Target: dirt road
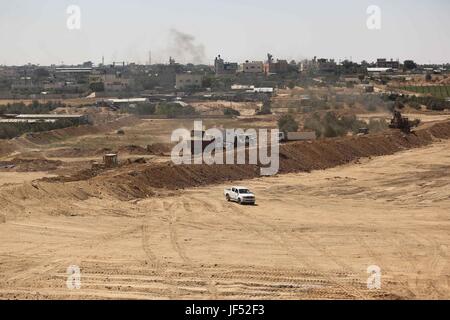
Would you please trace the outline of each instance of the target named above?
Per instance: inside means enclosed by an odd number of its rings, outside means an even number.
[[[236,182],[252,189],[257,195],[257,206],[242,206],[224,201],[222,192],[225,185],[176,191],[166,196],[156,196],[144,200],[122,201],[100,194],[95,197],[85,197],[71,189],[64,199],[53,197],[50,190],[45,201],[39,199],[20,201],[20,193],[9,193],[17,198],[17,204],[8,208],[8,215],[0,208],[0,299],[31,298],[94,299],[98,298],[187,299],[205,298],[222,299],[377,299],[450,298],[450,268],[449,264],[450,226],[450,140],[422,148],[409,150],[392,155],[363,160],[359,163],[311,173],[297,173]],[[70,290],[66,287],[67,269],[72,264],[81,268],[81,290]],[[367,290],[368,266],[376,265],[381,268],[381,290]],[[0,202],[6,196],[4,186],[0,191]]]

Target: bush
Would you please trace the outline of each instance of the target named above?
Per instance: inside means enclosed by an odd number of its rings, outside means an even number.
[[[375,120],[377,119],[370,119],[368,126],[367,126],[370,132],[379,132],[387,129],[388,127],[388,123],[383,119]]]
[[[121,111],[127,113],[139,115],[153,115],[155,112],[156,108],[155,104],[147,103],[142,103],[138,104],[134,107],[133,108],[129,106],[121,108]]]
[[[223,114],[226,116],[240,116],[240,112],[237,110],[236,110],[228,107],[223,110]]]
[[[260,110],[257,114],[259,115],[263,115],[272,114],[271,109],[271,102],[269,98],[267,97],[263,97],[263,104]]]
[[[178,116],[195,115],[199,114],[198,113],[192,106],[183,106],[177,103],[161,103],[156,106],[156,110],[155,114],[160,115],[165,115],[169,118],[174,118]]]
[[[288,114],[285,115],[284,115],[278,120],[278,124],[279,130],[285,133],[290,132],[297,132],[299,127],[297,122],[292,115]]]
[[[415,101],[411,101],[409,104],[410,107],[414,109],[419,110],[421,109],[421,105],[417,102]]]
[[[69,127],[76,125],[73,121],[67,120],[63,120],[52,123],[45,122],[39,123],[0,123],[0,139],[9,139],[20,136],[25,133],[32,132],[38,132],[47,131]]]
[[[307,129],[314,131],[315,131],[317,137],[321,137],[322,135],[323,128],[322,127],[321,119],[318,113],[315,113],[311,116],[305,119],[304,128]]]
[[[96,83],[91,83],[89,86],[90,90],[94,92],[103,92],[105,91],[105,87],[103,82],[94,82]]]
[[[50,101],[45,103],[40,103],[37,101],[33,101],[32,103],[27,105],[21,102],[3,105],[0,106],[0,114],[44,114],[49,113],[57,108],[61,107],[65,107],[66,105],[59,102],[54,102]]]
[[[357,119],[355,115],[349,116],[345,116],[338,118],[335,113],[331,112],[327,112],[322,118],[316,113],[310,117],[306,119],[304,125],[305,129],[307,129],[315,131],[318,137],[331,137],[344,136],[350,132],[357,133],[359,128],[368,126],[365,122]]]

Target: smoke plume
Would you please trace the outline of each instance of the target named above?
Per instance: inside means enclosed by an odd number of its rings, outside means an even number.
[[[204,45],[195,43],[195,37],[191,35],[181,32],[175,29],[170,29],[170,52],[175,56],[173,57],[179,60],[183,60],[188,63],[200,64],[206,62],[206,58],[205,49]]]

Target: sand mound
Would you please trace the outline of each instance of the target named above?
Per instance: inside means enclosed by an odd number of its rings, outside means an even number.
[[[158,155],[168,154],[171,153],[173,146],[172,144],[160,143],[154,143],[156,144],[148,145],[147,147],[147,151],[149,154]]]
[[[82,157],[101,156],[107,153],[115,153],[129,155],[162,155],[167,154],[171,152],[173,146],[171,144],[157,143],[158,144],[148,145],[146,148],[141,146],[134,145],[122,146],[117,149],[106,148],[94,149],[70,148],[64,148],[48,151],[46,154],[47,157],[57,158],[59,157],[66,158]]]
[[[10,141],[6,140],[0,140],[0,157],[5,156],[11,153],[17,149]]]
[[[138,119],[132,116],[127,116],[116,120],[106,123],[95,125],[83,125],[75,127],[71,127],[49,131],[43,132],[32,133],[28,133],[18,139],[24,140],[25,144],[27,142],[39,145],[47,144],[67,139],[81,136],[91,134],[96,134],[116,130],[124,126],[135,124]]]
[[[450,138],[450,122],[435,125],[427,129],[419,130],[412,134],[407,135],[395,130],[380,134],[357,137],[348,137],[308,142],[296,142],[282,145],[280,151],[280,173],[284,173],[324,169],[352,162],[364,157],[387,155],[403,150],[427,145],[437,138]],[[134,170],[121,173],[111,176],[99,176],[93,179],[106,184],[112,193],[122,199],[145,197],[152,194],[154,188],[163,188],[171,190],[225,182],[227,181],[254,178],[261,176],[258,165],[186,165],[176,166],[170,163],[163,163],[140,166]]]
[[[44,159],[27,159],[15,158],[10,161],[0,161],[0,170],[11,170],[19,172],[47,171],[57,170],[56,169],[63,164],[61,161],[57,161]]]
[[[83,171],[71,177],[62,177],[46,179],[38,183],[57,185],[55,192],[71,193],[64,190],[68,183],[73,189],[75,185],[89,185],[91,192],[100,192],[122,200],[126,200],[151,196],[160,190],[173,190],[252,178],[260,177],[260,168],[256,165],[183,165],[177,166],[170,163],[152,163],[148,164],[130,163],[117,168],[98,172],[92,169]],[[279,173],[284,173],[324,169],[353,162],[363,157],[379,156],[392,154],[399,151],[428,145],[438,138],[443,139],[450,138],[450,122],[436,124],[408,135],[397,130],[393,130],[378,134],[356,137],[347,137],[306,142],[295,142],[283,145],[280,149],[280,168]]]
[[[118,151],[116,151],[120,154],[125,153],[123,154],[136,155],[144,155],[148,154],[148,153],[147,149],[140,146],[134,145],[130,145],[128,146],[123,146],[119,147]]]

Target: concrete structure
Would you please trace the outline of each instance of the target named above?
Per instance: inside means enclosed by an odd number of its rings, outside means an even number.
[[[322,59],[317,59],[317,71],[326,73],[329,72],[331,73],[336,71],[337,69],[337,65],[334,59],[329,59],[320,58]]]
[[[125,107],[128,106],[132,107],[140,104],[147,103],[150,101],[146,98],[130,98],[128,99],[109,99],[102,101],[97,102],[97,106],[102,106],[111,108],[115,110],[116,110],[121,107]]]
[[[287,135],[287,140],[290,141],[294,141],[311,140],[315,140],[317,137],[315,132],[313,131],[309,132],[288,132]]]
[[[380,68],[377,67],[373,68],[367,68],[367,72],[370,74],[379,74],[392,73],[393,71],[393,69],[391,68]]]
[[[203,75],[189,73],[185,73],[183,74],[177,74],[176,77],[176,89],[182,90],[188,88],[201,88],[202,86],[203,79]]]
[[[107,102],[109,102],[113,104],[122,104],[139,103],[143,103],[148,102],[148,99],[146,98],[130,98],[128,99],[108,99]]]
[[[394,61],[392,58],[389,62],[387,59],[383,58],[378,58],[380,59],[377,59],[376,67],[381,68],[385,68],[398,69],[400,68],[400,64],[399,61]]]
[[[102,76],[103,80],[105,91],[120,91],[125,89],[129,87],[130,83],[130,79],[125,78],[121,75],[115,74],[106,74]]]
[[[241,72],[246,73],[263,73],[264,71],[264,65],[262,61],[255,61],[251,62],[247,61],[241,65]]]
[[[252,90],[256,87],[253,85],[246,85],[234,84],[231,86],[231,90]]]
[[[267,61],[264,65],[264,72],[267,74],[273,73],[274,74],[280,74],[285,73],[289,71],[289,65],[287,61],[285,60],[278,60],[275,62],[272,55],[271,54],[267,54]]]
[[[256,87],[250,90],[249,91],[249,92],[258,93],[266,93],[273,94],[274,92],[274,88],[270,87],[262,87],[256,88]]]
[[[110,168],[114,167],[118,165],[118,155],[116,154],[105,154],[103,158],[103,161],[106,168]]]
[[[237,73],[238,69],[238,64],[236,63],[224,62],[224,61],[219,54],[219,56],[215,58],[215,65],[214,63],[216,77],[217,76],[228,75],[234,75]]]
[[[56,67],[55,69],[55,73],[60,74],[91,74],[93,70],[93,68],[91,67]]]

